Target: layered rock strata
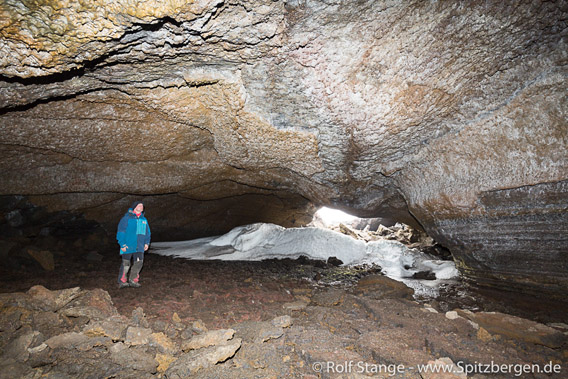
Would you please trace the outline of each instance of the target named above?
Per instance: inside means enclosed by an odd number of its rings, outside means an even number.
[[[568,288],[566,238],[568,226],[566,184],[568,177],[566,102],[566,18],[568,10],[565,2],[472,2],[310,1],[147,1],[135,3],[119,1],[25,3],[9,0],[0,7],[0,194],[23,194],[51,210],[77,210],[108,225],[114,224],[132,198],[143,196],[160,232],[191,235],[223,232],[234,225],[255,221],[270,221],[288,226],[305,224],[316,205],[335,205],[367,217],[385,217],[420,226],[451,249],[465,274],[482,282],[543,289],[558,293]]]

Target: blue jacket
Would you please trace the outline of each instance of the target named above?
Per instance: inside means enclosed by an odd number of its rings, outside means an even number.
[[[144,211],[140,216],[136,216],[132,208],[122,217],[119,223],[116,237],[121,249],[126,245],[128,249],[124,252],[120,249],[120,254],[127,254],[139,252],[144,252],[144,244],[150,244],[151,234],[149,225],[147,220],[144,216]]]

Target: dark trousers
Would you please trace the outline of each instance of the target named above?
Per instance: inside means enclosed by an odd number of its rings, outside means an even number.
[[[139,274],[142,268],[143,264],[144,252],[136,252],[138,253],[121,254],[121,260],[122,260],[118,278],[119,283],[133,282],[138,283],[139,279]]]

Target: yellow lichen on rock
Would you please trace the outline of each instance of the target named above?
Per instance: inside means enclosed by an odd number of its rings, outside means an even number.
[[[216,5],[219,0],[185,1],[178,0],[162,1],[152,0],[144,1],[114,0],[78,1],[54,0],[44,2],[36,1],[32,2],[6,1],[0,5],[0,49],[3,53],[0,59],[0,69],[5,75],[27,77],[34,75],[44,75],[82,67],[87,62],[101,56],[118,47],[118,40],[137,24],[153,24],[166,17],[191,20]]]
[[[157,353],[155,359],[159,364],[157,368],[158,373],[164,373],[169,367],[173,362],[177,360],[177,358],[171,355],[167,354],[161,354]]]

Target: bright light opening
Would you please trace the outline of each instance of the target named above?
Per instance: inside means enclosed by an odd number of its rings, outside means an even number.
[[[357,219],[357,217],[348,214],[340,210],[325,207],[321,207],[314,215],[314,221],[318,220],[318,221],[322,222],[325,226],[329,226],[338,225],[341,223],[350,223]]]

